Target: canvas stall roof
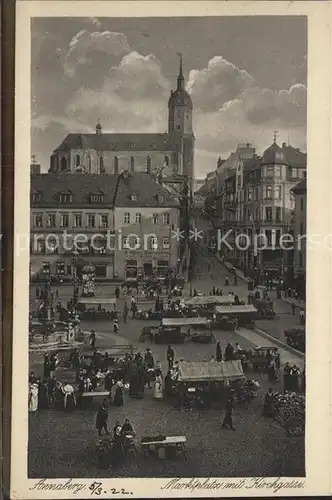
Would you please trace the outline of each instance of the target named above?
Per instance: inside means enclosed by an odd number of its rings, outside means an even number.
[[[116,304],[116,300],[115,298],[111,298],[101,297],[100,298],[96,297],[83,297],[79,299],[78,303],[88,305],[99,305]]]
[[[243,313],[257,312],[257,309],[252,305],[233,305],[229,306],[216,306],[216,313],[221,314]]]
[[[234,301],[234,297],[228,296],[198,296],[190,298],[184,302],[186,303],[184,304],[194,306],[219,304],[228,303],[233,303]]]
[[[206,325],[210,323],[210,322],[207,318],[203,318],[199,317],[198,318],[194,317],[195,318],[163,318],[162,321],[162,325],[165,327],[172,327],[183,326],[198,325],[196,326],[202,325]]]
[[[218,362],[214,361],[192,362],[179,362],[179,376],[178,380],[182,382],[193,382],[216,381],[237,380],[235,379],[245,378],[240,360],[234,360],[232,361],[226,361]]]

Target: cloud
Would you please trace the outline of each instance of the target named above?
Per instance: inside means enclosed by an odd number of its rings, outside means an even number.
[[[220,56],[215,56],[208,62],[208,66],[200,70],[194,70],[190,71],[187,88],[193,99],[197,108],[203,111],[210,111],[221,108],[227,102],[233,99],[245,90],[254,87],[254,80],[245,70],[237,68],[235,65]]]
[[[66,75],[70,77],[74,77],[77,66],[84,65],[88,63],[93,63],[93,56],[95,52],[103,53],[108,56],[114,56],[119,57],[124,53],[131,52],[125,35],[121,33],[107,31],[97,32],[90,32],[86,30],[82,30],[74,36],[69,44],[69,48],[66,55],[64,63],[64,70]]]
[[[304,124],[306,120],[306,107],[307,91],[305,86],[301,84],[292,85],[289,90],[274,91],[267,89],[260,89],[256,87],[245,92],[241,97],[241,101],[248,120],[254,124],[262,124],[272,120],[279,121],[285,125],[290,126],[296,125],[300,126]]]
[[[161,64],[155,56],[151,55],[144,56],[134,51],[122,58],[118,65],[112,67],[104,79],[103,86],[97,90],[83,87],[77,90],[67,104],[67,113],[73,119],[95,124],[97,119],[100,118],[104,130],[113,131],[164,131],[167,127],[167,97],[169,93],[170,83],[163,75],[161,69]]]
[[[46,158],[68,132],[93,132],[99,117],[104,132],[165,132],[167,128],[167,105],[170,89],[175,83],[168,80],[163,73],[162,64],[154,54],[144,55],[130,49],[127,39],[123,34],[104,31],[91,33],[83,30],[73,38],[65,58],[66,72],[72,77],[67,80],[67,89],[63,116],[46,112],[45,105],[40,113],[35,112],[33,140],[46,152],[46,144],[49,149]],[[260,88],[249,73],[220,56],[216,56],[206,63],[206,68],[191,70],[187,87],[193,99],[194,111],[194,128],[196,139],[196,175],[201,177],[215,168],[218,156],[226,158],[242,142],[251,142],[261,152],[272,143],[274,130],[279,130],[279,142],[290,140],[293,145],[305,149],[306,131],[306,87],[301,84],[296,84],[287,89],[275,90]],[[90,76],[95,73],[99,75],[99,83]],[[85,66],[89,78],[82,77]],[[104,57],[102,61],[97,57],[98,53]]]
[[[162,74],[161,65],[158,59],[152,54],[144,56],[136,52],[132,52],[123,58],[119,65],[111,68],[105,87],[111,89],[124,99],[157,98],[161,99],[170,89],[170,83]]]

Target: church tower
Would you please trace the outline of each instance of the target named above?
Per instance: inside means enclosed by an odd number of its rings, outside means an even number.
[[[182,54],[180,57],[180,68],[177,80],[177,86],[176,90],[172,91],[168,102],[169,116],[168,129],[169,133],[176,131],[182,134],[191,135],[193,131],[192,128],[192,116],[193,106],[191,98],[185,89],[185,80],[183,74]]]
[[[168,130],[169,134],[180,134],[182,141],[182,170],[181,174],[187,176],[191,181],[194,177],[194,144],[195,140],[193,132],[193,128],[192,124],[193,120],[193,104],[190,96],[185,89],[185,79],[183,73],[183,68],[182,55],[180,55],[180,65],[179,74],[177,80],[177,86],[176,90],[172,90],[171,93],[168,104]]]

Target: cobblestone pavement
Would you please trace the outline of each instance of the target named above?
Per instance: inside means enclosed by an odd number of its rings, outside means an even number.
[[[113,475],[124,477],[160,477],[223,476],[227,477],[260,476],[301,476],[305,475],[304,462],[304,438],[286,438],[284,430],[272,420],[262,418],[262,407],[264,394],[270,385],[265,376],[247,374],[260,382],[259,395],[249,407],[236,406],[233,415],[236,429],[234,433],[222,430],[223,407],[218,407],[202,411],[182,412],[174,408],[170,401],[153,401],[151,389],[146,389],[143,400],[131,400],[126,393],[123,408],[110,407],[108,426],[112,427],[117,419],[123,420],[126,416],[133,422],[138,437],[150,434],[183,435],[187,437],[187,459],[179,458],[174,461],[151,459],[145,460],[140,455],[126,462],[115,471],[98,469],[95,453],[96,434],[95,419],[99,402],[94,402],[89,410],[76,410],[68,414],[62,411],[42,410],[29,415],[29,477],[109,477]],[[140,331],[147,322],[130,319],[125,326],[121,319],[119,335],[114,335],[111,322],[82,322],[82,328],[88,332],[93,327],[97,332],[97,348],[108,348],[112,345],[128,343],[137,347],[143,352],[148,345],[138,342]],[[215,344],[199,345],[189,342],[183,345],[173,345],[177,359],[194,360],[210,359],[215,353]],[[248,337],[228,332],[216,332],[216,341],[220,340],[223,351],[228,340],[238,341],[243,348],[253,348],[254,342]],[[167,346],[153,344],[152,349],[156,361],[160,360],[165,371]],[[30,368],[42,375],[43,359],[41,354],[30,354]],[[278,390],[280,381],[274,384]]]
[[[214,254],[210,253],[202,241],[197,247],[198,251],[197,265],[195,266],[192,286],[203,293],[208,294],[214,286],[222,289],[225,295],[229,291],[233,291],[238,294],[240,300],[248,301],[248,290],[247,283],[239,278],[236,286],[234,286],[233,276],[225,266],[216,258]],[[292,311],[292,305],[276,297],[276,291],[271,291],[270,295],[274,302],[274,307],[277,317],[272,320],[260,320],[256,322],[257,327],[279,340],[286,343],[284,332],[287,329],[301,327],[298,309],[293,316]],[[228,277],[230,285],[226,288],[225,283],[225,277]]]

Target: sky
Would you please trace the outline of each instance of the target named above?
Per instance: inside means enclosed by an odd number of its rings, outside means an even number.
[[[221,17],[152,18],[33,18],[31,22],[31,152],[41,164],[43,172],[48,170],[50,155],[68,133],[94,132],[99,117],[104,132],[165,132],[167,128],[167,104],[171,88],[175,89],[179,66],[178,52],[182,52],[186,86],[194,105],[193,126],[196,139],[195,173],[200,179],[215,168],[218,157],[225,158],[241,143],[252,143],[260,155],[272,142],[276,130],[278,143],[287,142],[306,151],[307,49],[307,27],[305,18],[297,16],[225,16]]]

